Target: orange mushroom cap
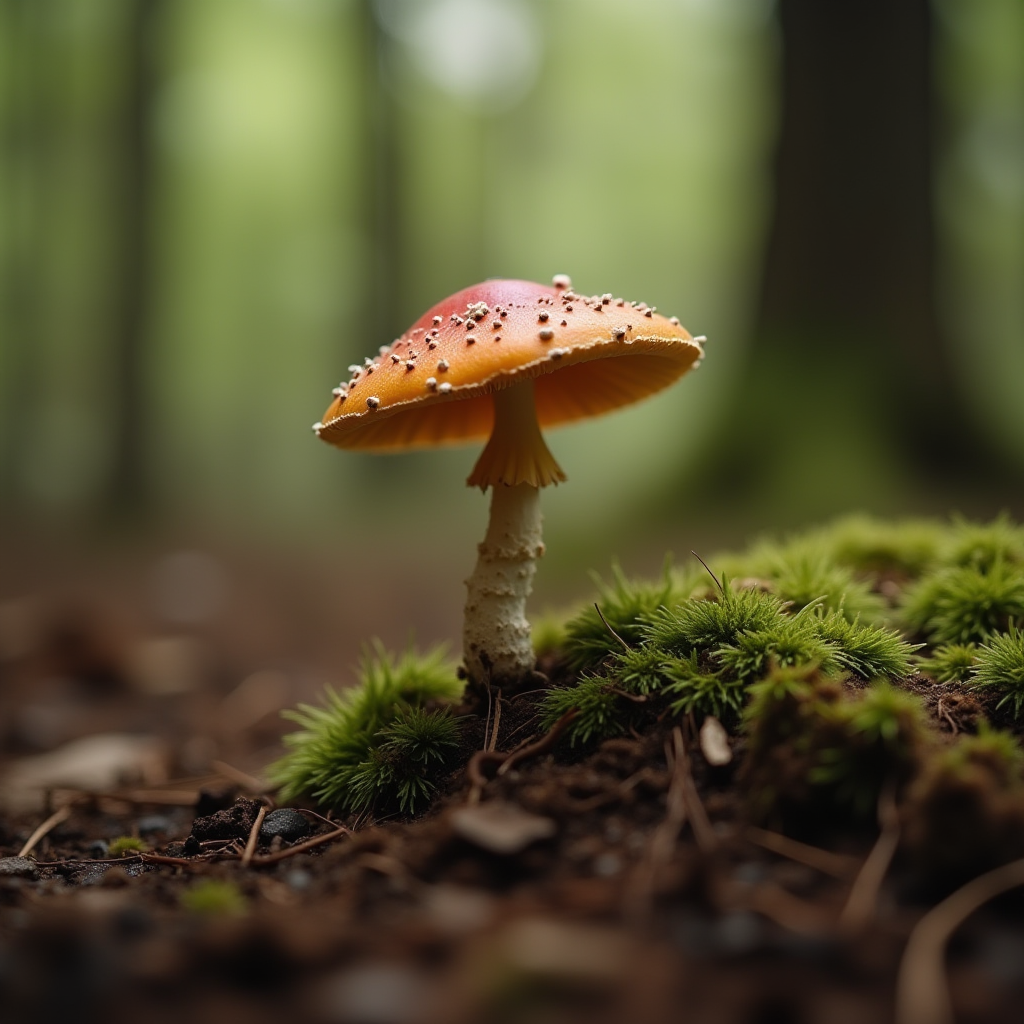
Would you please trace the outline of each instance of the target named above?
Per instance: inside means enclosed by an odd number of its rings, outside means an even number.
[[[493,279],[462,290],[436,304],[378,357],[352,369],[352,379],[335,390],[336,397],[314,429],[321,439],[342,448],[384,451],[435,446],[489,438],[495,420],[491,392],[534,379],[537,420],[541,429],[600,414],[640,400],[668,386],[701,361],[702,346],[677,321],[658,314],[652,307],[605,296],[583,296],[573,291],[568,278],[559,275],[551,286],[520,280]]]

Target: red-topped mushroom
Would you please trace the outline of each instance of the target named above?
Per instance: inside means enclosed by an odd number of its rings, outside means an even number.
[[[321,439],[339,447],[384,452],[488,439],[467,484],[492,489],[490,521],[468,589],[464,630],[464,661],[471,679],[517,681],[533,669],[534,659],[524,605],[531,591],[536,559],[543,553],[538,489],[566,478],[544,441],[540,429],[600,414],[639,400],[671,384],[702,360],[702,338],[692,338],[675,318],[666,318],[651,307],[606,295],[586,296],[574,293],[569,278],[559,274],[550,286],[519,280],[491,280],[463,290],[435,305],[378,357],[350,369],[351,378],[335,389],[335,399],[314,430]]]

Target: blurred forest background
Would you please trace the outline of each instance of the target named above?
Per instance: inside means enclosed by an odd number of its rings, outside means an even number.
[[[577,288],[651,302],[709,340],[703,370],[647,404],[548,437],[570,482],[545,494],[547,557],[538,578],[540,604],[586,592],[586,568],[604,569],[618,555],[630,570],[655,568],[666,546],[680,554],[854,510],[887,514],[1024,512],[1024,6],[1017,0],[869,0],[847,5],[800,0],[415,0],[0,0],[0,546],[7,608],[42,582],[126,580],[134,611],[179,629],[213,615],[233,593],[240,631],[265,643],[264,661],[321,633],[454,636],[486,502],[462,483],[477,453],[470,449],[384,458],[337,452],[310,435],[346,365],[386,344],[436,299],[489,275],[546,280],[569,272]],[[256,576],[306,623],[280,642],[241,596],[258,591]]]

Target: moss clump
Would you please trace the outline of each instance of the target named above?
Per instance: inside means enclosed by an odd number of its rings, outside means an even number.
[[[434,790],[436,776],[459,742],[458,724],[446,707],[434,709],[427,705],[457,701],[463,690],[452,665],[446,663],[441,648],[421,657],[410,651],[397,660],[377,642],[363,657],[356,686],[340,694],[327,688],[324,707],[301,705],[297,710],[284,712],[284,716],[299,725],[301,730],[283,737],[289,753],[269,768],[270,778],[281,786],[281,797],[287,800],[303,794],[348,812],[396,808],[409,814],[417,810]]]
[[[897,632],[877,626],[863,625],[856,619],[850,621],[840,610],[818,617],[816,628],[819,639],[830,645],[835,662],[842,668],[866,680],[884,678],[894,681],[909,676],[912,670],[912,657],[915,647],[907,643]]]
[[[966,682],[972,672],[977,662],[977,646],[971,642],[967,644],[946,644],[935,648],[930,656],[919,660],[920,669],[938,683]]]
[[[841,519],[813,534],[832,559],[860,574],[904,579],[917,577],[936,563],[944,544],[946,532],[941,523],[929,520],[912,520],[893,522],[856,515]]]
[[[1024,565],[1024,529],[1015,525],[1005,513],[989,523],[975,523],[959,517],[955,517],[942,553],[942,563],[951,566],[972,568],[982,573],[989,573],[999,564],[1019,567]]]
[[[628,645],[640,641],[644,621],[662,606],[674,604],[684,596],[682,583],[673,577],[670,563],[666,560],[660,580],[649,582],[629,580],[618,565],[612,566],[612,583],[607,583],[599,577],[594,577],[599,593],[597,607],[590,605],[569,621],[566,627],[565,653],[569,664],[579,672],[597,667],[608,655],[612,644],[616,643],[609,631],[609,625]]]
[[[990,688],[1003,695],[997,707],[1012,703],[1014,716],[1019,718],[1024,707],[1024,633],[1012,625],[1007,633],[993,636],[978,648],[976,666],[970,683],[979,689]]]
[[[950,746],[930,759],[909,791],[904,816],[907,826],[904,838],[907,849],[930,879],[951,888],[988,870],[1024,856],[1024,752],[1014,736],[982,725],[977,735],[962,735]]]
[[[541,725],[548,730],[570,710],[576,710],[576,717],[568,724],[567,735],[570,745],[584,744],[594,739],[605,739],[622,733],[629,723],[629,716],[620,709],[621,700],[610,680],[599,677],[584,677],[573,687],[557,687],[548,691],[542,699],[539,709]]]
[[[111,840],[108,846],[108,855],[111,857],[120,857],[147,852],[150,848],[141,838],[132,836],[122,836]]]
[[[194,914],[208,916],[224,916],[244,914],[247,908],[247,901],[238,886],[230,881],[215,879],[206,879],[198,882],[180,895],[179,902],[184,909]]]
[[[982,642],[995,633],[1005,631],[1013,620],[1024,620],[1024,572],[1002,561],[997,561],[986,572],[972,566],[945,568],[924,577],[906,593],[901,609],[901,615],[906,624],[934,644]]]
[[[843,691],[841,685],[806,666],[776,669],[768,678],[750,688],[750,701],[743,718],[748,737],[748,753],[740,772],[755,812],[760,816],[808,803],[844,809],[865,817],[874,811],[883,784],[904,784],[913,774],[930,739],[923,707],[918,698],[880,682],[854,694]]]

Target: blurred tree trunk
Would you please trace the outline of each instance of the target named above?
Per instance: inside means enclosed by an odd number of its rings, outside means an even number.
[[[403,234],[401,216],[401,150],[399,134],[399,111],[394,93],[385,80],[392,43],[377,18],[373,0],[357,0],[362,63],[358,71],[359,102],[362,115],[357,151],[361,154],[361,234],[367,247],[364,271],[362,308],[357,321],[363,327],[348,340],[355,345],[357,354],[374,354],[380,345],[388,344],[404,330],[404,306],[407,301],[402,259]]]
[[[801,389],[844,389],[881,421],[881,430],[899,446],[896,459],[928,480],[985,473],[988,456],[957,384],[936,301],[933,203],[936,109],[932,79],[932,19],[929,0],[863,0],[857,3],[779,0],[783,52],[781,124],[777,150],[774,217],[768,241],[754,344],[744,401],[766,404],[771,384],[790,387],[799,406]],[[810,429],[836,429],[836,424],[817,424]]]
[[[112,277],[114,315],[112,365],[113,422],[112,465],[105,501],[107,514],[117,519],[134,518],[149,510],[151,495],[147,465],[152,437],[148,380],[149,320],[152,279],[155,156],[153,151],[151,115],[158,84],[157,31],[165,6],[164,0],[129,0],[128,9],[124,103],[120,127],[118,205],[120,217]]]

